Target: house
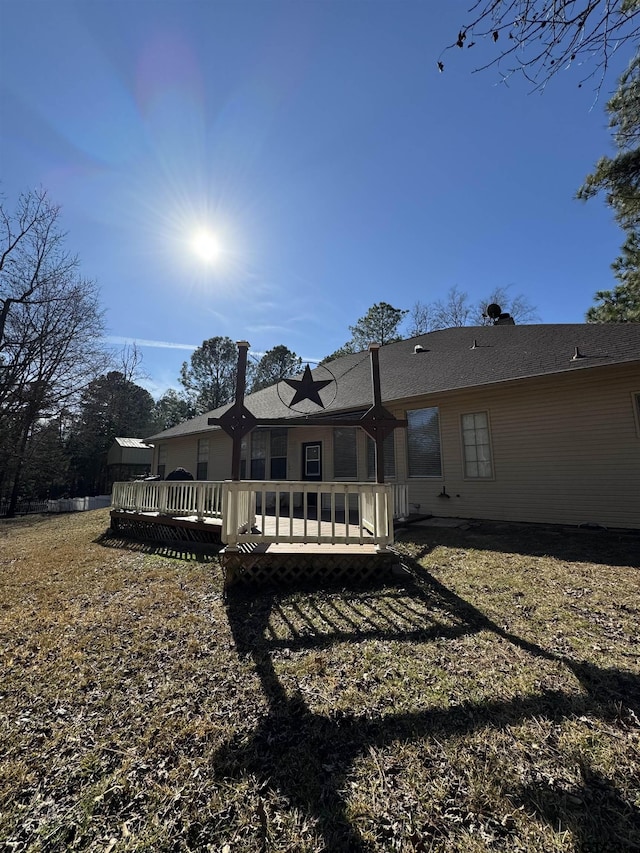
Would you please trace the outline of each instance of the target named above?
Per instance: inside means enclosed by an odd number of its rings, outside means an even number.
[[[384,439],[385,481],[407,485],[411,511],[445,517],[578,525],[587,524],[640,529],[640,324],[580,324],[518,325],[498,324],[493,326],[449,328],[379,348],[382,402],[389,413],[407,422]],[[254,480],[368,481],[374,478],[374,443],[360,427],[334,425],[338,416],[352,422],[372,405],[370,353],[361,351],[314,368],[313,377],[323,381],[319,405],[307,401],[291,410],[283,382],[245,397],[245,407],[258,419],[285,419],[285,425],[257,427],[243,439],[241,477]],[[152,470],[162,476],[181,465],[201,480],[222,480],[230,478],[232,441],[220,427],[208,425],[209,416],[219,417],[229,407],[223,407],[148,438],[154,445]],[[312,415],[315,426],[286,425],[286,419]],[[317,425],[318,416],[330,417],[334,426]]]
[[[153,448],[143,440],[138,438],[116,437],[107,454],[107,489],[110,490],[114,482],[125,481],[138,477],[148,475],[151,470],[153,455]]]

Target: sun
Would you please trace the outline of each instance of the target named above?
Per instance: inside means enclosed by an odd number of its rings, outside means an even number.
[[[221,252],[221,248],[218,240],[213,233],[205,229],[199,229],[193,236],[191,240],[191,247],[195,254],[204,262],[208,264],[213,263],[219,258]]]

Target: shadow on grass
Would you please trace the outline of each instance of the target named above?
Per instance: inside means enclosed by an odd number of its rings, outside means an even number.
[[[335,616],[291,601],[290,594],[266,591],[250,597],[233,592],[227,600],[227,613],[239,656],[251,656],[270,709],[253,731],[237,733],[217,754],[213,763],[220,778],[241,778],[252,772],[261,782],[264,790],[272,789],[315,821],[327,850],[361,852],[390,845],[389,824],[383,817],[369,830],[376,838],[375,846],[363,838],[348,817],[345,793],[353,762],[371,749],[432,736],[440,741],[486,728],[503,728],[537,716],[556,721],[588,715],[611,721],[640,714],[640,679],[629,672],[604,669],[558,656],[501,628],[414,563],[404,561],[411,572],[400,587],[368,590],[365,620],[359,591],[346,591],[335,599]],[[311,711],[299,693],[288,696],[275,671],[274,654],[286,648],[292,651],[372,639],[412,642],[469,635],[487,630],[533,656],[563,664],[581,681],[582,694],[553,690],[507,700],[468,702],[445,709],[435,708],[406,713],[384,713],[373,710],[358,715],[336,711],[322,716]],[[513,792],[511,799],[557,831],[571,830],[581,851],[615,850],[624,853],[639,850],[640,812],[631,802],[625,801],[606,779],[584,766],[581,789],[570,793],[538,783]],[[420,839],[424,850],[445,839],[450,831],[443,823],[422,829]],[[273,844],[263,803],[260,799],[255,805],[262,831],[262,850]],[[286,639],[276,637],[270,623],[274,615],[289,631]],[[506,843],[511,829],[496,824]],[[286,616],[297,609],[299,629]]]
[[[576,849],[585,853],[597,853],[601,851],[623,851],[627,853],[640,850],[640,824],[637,810],[624,798],[607,779],[586,766],[581,768],[582,782],[578,787],[568,792],[552,782],[538,782],[515,791],[510,798],[514,805],[524,807],[528,814],[533,813],[553,828],[569,825],[575,839]]]
[[[120,536],[109,529],[92,541],[97,544],[110,548],[126,550],[146,554],[165,557],[190,562],[208,563],[217,562],[219,548],[211,544],[205,544],[175,541],[169,542],[151,541]]]
[[[534,556],[548,556],[571,562],[584,562],[618,566],[640,567],[640,531],[616,531],[601,529],[565,528],[546,525],[507,523],[476,521],[469,523],[467,529],[414,525],[400,530],[397,537],[400,542],[405,535],[418,545],[424,542],[425,554],[440,545]]]

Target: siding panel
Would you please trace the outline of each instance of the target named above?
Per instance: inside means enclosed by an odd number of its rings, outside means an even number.
[[[440,405],[443,460],[443,478],[430,480],[409,480],[410,502],[420,503],[420,511],[442,516],[572,524],[595,523],[613,527],[640,528],[640,443],[635,426],[631,392],[640,386],[640,369],[634,365],[510,383],[489,388],[423,398],[418,405]],[[460,415],[476,411],[489,411],[495,479],[478,481],[464,480],[460,425]],[[444,485],[449,498],[440,497]]]

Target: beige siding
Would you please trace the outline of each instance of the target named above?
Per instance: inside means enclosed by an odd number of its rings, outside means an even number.
[[[209,435],[209,454],[208,475],[207,479],[215,481],[222,481],[231,477],[232,440],[223,430],[214,430]]]
[[[164,445],[167,449],[167,458],[165,470],[165,475],[178,467],[184,468],[195,476],[197,469],[198,439],[206,437],[209,441],[208,480],[221,480],[230,478],[231,472],[231,440],[221,429],[168,440],[155,442],[152,472],[157,473],[159,450]]]
[[[409,501],[423,513],[453,517],[568,524],[595,523],[611,527],[640,528],[640,439],[632,394],[640,391],[640,365],[621,365],[514,382],[463,391],[430,395],[387,407],[398,417],[404,417],[406,410],[435,405],[439,406],[443,469],[442,478],[407,479],[406,433],[400,428],[394,434],[397,482],[409,482]],[[198,437],[210,437],[209,480],[229,479],[231,472],[231,439],[220,429],[167,441],[167,473],[180,465],[195,474]],[[480,411],[489,413],[494,477],[490,480],[473,480],[464,478],[460,415]],[[333,428],[290,428],[288,435],[288,480],[301,478],[302,444],[309,441],[323,442],[323,480],[333,479]],[[362,431],[358,436],[358,480],[366,480],[366,438]],[[153,471],[157,470],[159,442],[155,443]]]
[[[635,424],[631,392],[640,388],[640,367],[626,366],[510,383],[490,388],[424,398],[406,408],[439,404],[443,465],[443,478],[427,480],[409,480],[410,502],[420,503],[420,511],[442,516],[572,524],[595,523],[613,527],[640,528],[640,443]],[[488,411],[490,421],[494,476],[493,480],[464,480],[460,419],[463,413]],[[406,444],[396,458],[406,468]],[[441,497],[443,485],[449,498]]]
[[[288,463],[288,480],[300,480],[302,475],[302,444],[318,441],[322,443],[322,479],[327,480],[333,479],[333,436],[331,428],[304,427],[289,430],[288,447],[289,456]]]

